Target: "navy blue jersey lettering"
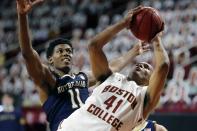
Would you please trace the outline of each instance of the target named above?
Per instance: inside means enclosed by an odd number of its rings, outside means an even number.
[[[63,77],[58,78],[57,77],[55,90],[51,91],[51,92],[43,106],[43,108],[45,112],[47,115],[47,119],[50,124],[50,127],[51,131],[53,131],[57,130],[58,124],[64,119],[71,115],[74,111],[82,106],[85,102],[89,95],[87,85],[88,87],[88,83],[87,76],[83,73],[81,72],[77,74],[72,76],[68,75],[63,76]]]

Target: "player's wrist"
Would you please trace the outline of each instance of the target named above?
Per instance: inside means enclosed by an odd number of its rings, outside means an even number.
[[[120,20],[119,24],[121,24],[123,28],[127,28],[128,27],[128,23],[126,19],[121,19],[123,20]]]
[[[27,15],[28,14],[24,12],[18,11],[18,15],[23,17]]]

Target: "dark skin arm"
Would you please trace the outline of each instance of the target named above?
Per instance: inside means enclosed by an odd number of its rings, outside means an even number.
[[[131,63],[136,56],[141,54],[150,50],[149,47],[149,45],[141,43],[141,41],[139,41],[135,44],[134,44],[133,48],[130,49],[130,50],[119,57],[115,58],[112,59],[109,64],[109,67],[112,72],[117,72],[121,71],[124,67]],[[96,80],[91,71],[87,72],[89,79],[89,83],[90,87],[96,84]]]
[[[138,42],[134,44],[133,48],[131,49],[127,52],[119,57],[114,59],[111,62],[110,60],[109,66],[113,73],[114,72],[118,72],[120,71],[126,66],[132,62],[136,56],[140,55],[145,52],[149,51],[150,49],[148,44],[145,44],[140,41],[138,41]]]
[[[154,109],[158,102],[160,98],[160,96],[164,87],[164,86],[168,72],[169,68],[169,60],[168,55],[161,42],[161,35],[157,35],[153,40],[152,45],[153,43],[154,49],[154,58],[156,62],[156,65],[154,70],[150,78],[148,87],[146,95],[147,95],[148,100],[147,101],[147,105],[146,103],[143,111],[143,114],[144,118],[147,118],[150,112]]]
[[[126,28],[129,27],[130,22],[134,13],[136,13],[142,9],[142,7],[137,7],[139,8],[130,11],[124,19],[115,24],[110,26],[100,33],[95,36],[91,41],[88,47],[89,49],[90,61],[92,69],[92,71],[94,75],[96,80],[101,82],[105,80],[108,76],[112,74],[112,70],[110,68],[109,64],[105,55],[102,49],[104,45],[108,43],[117,33]]]
[[[43,1],[41,0],[37,0],[33,2],[21,0],[17,0],[17,6],[19,33],[19,42],[21,51],[24,58],[27,69],[28,72],[31,77],[36,85],[38,89],[37,90],[39,93],[42,104],[47,98],[48,96],[48,90],[49,86],[54,86],[55,84],[55,80],[47,67],[48,66],[43,65],[41,61],[37,52],[33,49],[30,36],[29,33],[29,29],[27,13],[30,11],[33,6]]]

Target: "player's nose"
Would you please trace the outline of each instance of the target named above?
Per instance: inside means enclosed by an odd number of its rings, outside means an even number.
[[[64,55],[62,56],[67,56],[68,54],[68,52],[64,50],[62,54]]]
[[[143,68],[143,65],[141,64],[137,64],[137,67]]]

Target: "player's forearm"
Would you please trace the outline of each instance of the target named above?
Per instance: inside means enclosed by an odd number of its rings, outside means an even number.
[[[169,59],[168,55],[161,42],[161,40],[159,37],[158,42],[153,42],[154,50],[154,54],[156,63],[156,67],[161,67],[165,66],[169,67]]]
[[[132,59],[133,59],[137,56],[136,52],[131,49],[132,50],[130,50],[126,53],[119,57],[114,59],[111,61],[110,61],[109,65],[111,70],[113,71],[111,72],[119,72],[120,71],[132,61]]]
[[[99,47],[97,48],[101,48],[106,44],[119,32],[123,29],[125,28],[127,23],[123,20],[121,20],[121,21],[115,24],[110,26],[103,31],[97,35],[90,41],[90,45],[93,45]]]
[[[19,34],[19,43],[21,50],[21,51],[23,54],[27,54],[28,52],[28,54],[32,51],[32,47],[30,38],[29,31],[28,19],[27,15],[18,14]]]

